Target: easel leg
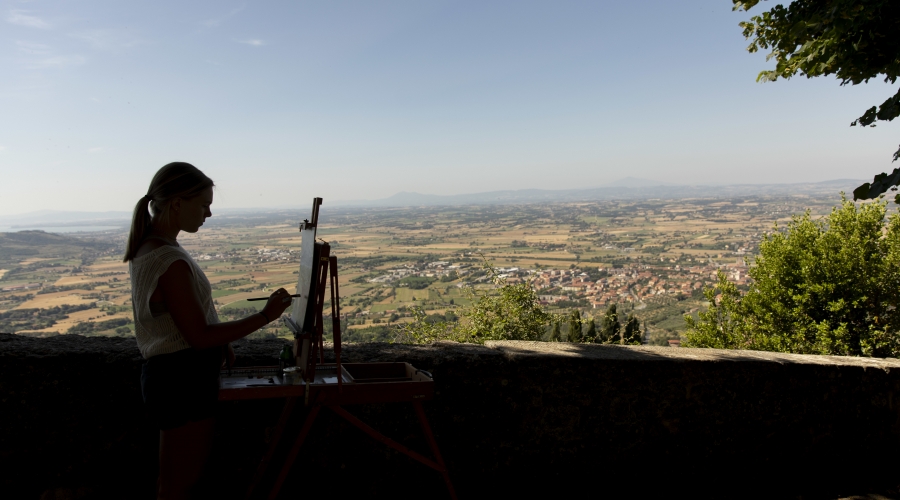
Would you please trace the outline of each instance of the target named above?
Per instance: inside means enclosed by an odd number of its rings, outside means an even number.
[[[288,455],[276,481],[269,495],[269,500],[274,500],[277,496],[289,472],[304,441],[312,426],[321,407],[319,406],[313,406],[310,411],[296,440]]]
[[[366,433],[378,441],[420,462],[433,469],[440,471],[441,465],[395,441],[385,436],[357,418],[339,406],[329,406],[328,408],[335,412],[350,423]]]
[[[444,462],[422,406],[419,401],[413,401],[413,405],[428,443],[437,462],[441,467],[440,471],[444,479],[451,497],[454,500],[457,498],[452,483],[450,479],[448,470]]]
[[[269,448],[260,463],[250,485],[245,498],[250,499],[255,488],[264,475],[270,461],[280,441],[288,421],[298,398],[292,397],[287,399],[286,403],[270,440]]]

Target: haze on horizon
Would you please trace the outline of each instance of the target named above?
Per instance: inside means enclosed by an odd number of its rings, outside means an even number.
[[[629,176],[677,184],[768,183],[863,179],[891,169],[898,124],[869,129],[851,128],[849,122],[893,92],[884,82],[842,88],[834,78],[756,84],[756,73],[771,66],[761,54],[748,55],[738,22],[750,16],[732,11],[729,0],[617,2],[456,1],[310,2],[84,2],[0,0],[0,110],[0,216],[42,210],[131,210],[157,168],[172,160],[190,161],[218,182],[215,207],[303,206],[313,195],[335,200],[380,199],[402,191],[439,194],[458,194],[510,189],[567,189],[595,187]]]

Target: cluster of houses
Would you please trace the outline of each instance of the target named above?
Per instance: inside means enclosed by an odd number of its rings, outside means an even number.
[[[200,253],[188,252],[195,261],[208,261],[216,259],[221,259],[224,257],[220,254],[215,254],[213,255]]]
[[[38,288],[42,288],[43,284],[41,283],[26,283],[24,284],[20,284],[4,287],[0,291],[4,292],[11,291],[20,291]]]
[[[498,275],[511,284],[528,282],[537,293],[542,304],[554,304],[564,300],[585,300],[594,308],[606,307],[609,303],[640,302],[659,296],[684,297],[715,283],[719,271],[725,272],[729,279],[739,285],[749,284],[745,264],[739,258],[735,263],[729,264],[710,263],[688,267],[678,266],[661,267],[636,264],[619,268],[600,268],[590,274],[579,269],[555,269],[539,270],[514,267],[497,269]],[[371,283],[389,284],[410,276],[435,277],[450,276],[454,278],[470,274],[472,268],[465,265],[454,265],[449,262],[440,261],[418,266],[410,263],[395,269],[388,270],[386,274],[367,280]],[[490,276],[481,276],[456,285],[463,286],[489,280]]]
[[[717,272],[721,270],[725,272],[729,279],[739,285],[747,285],[748,279],[744,262],[738,262],[724,266],[711,264],[687,267],[677,266],[662,268],[639,265],[621,268],[597,269],[607,276],[593,280],[588,274],[577,269],[531,271],[530,282],[537,292],[542,303],[551,304],[564,300],[579,300],[586,299],[593,308],[606,307],[609,303],[626,302],[640,302],[658,296],[682,297],[691,295],[696,291],[712,285],[717,280]],[[557,293],[545,293],[551,291]]]
[[[249,259],[258,262],[285,261],[298,257],[299,253],[284,249],[261,248],[254,249],[248,249],[244,252],[251,252]],[[246,258],[249,256],[243,255],[236,251],[222,253],[210,254],[194,252],[188,252],[195,261],[200,261],[221,260],[236,257],[242,257]]]
[[[407,277],[417,276],[422,277],[441,278],[447,276],[453,277],[469,275],[470,269],[462,265],[454,265],[447,261],[437,261],[428,263],[423,266],[417,266],[414,264],[405,264],[399,268],[387,270],[385,274],[369,279],[368,283],[378,283],[387,284],[395,282]]]
[[[292,256],[296,257],[297,256],[292,254],[291,250],[283,249],[259,248],[257,251],[257,262],[284,261],[292,260]]]

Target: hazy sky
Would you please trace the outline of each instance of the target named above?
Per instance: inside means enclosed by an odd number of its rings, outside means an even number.
[[[154,171],[169,161],[191,161],[218,183],[215,207],[306,206],[314,195],[333,200],[384,198],[399,191],[451,194],[503,189],[596,187],[628,175],[679,183],[786,182],[868,177],[893,168],[890,159],[900,140],[900,123],[870,129],[851,128],[848,124],[869,106],[880,103],[895,91],[880,81],[849,88],[828,77],[756,84],[756,73],[768,67],[763,54],[749,55],[738,22],[750,16],[732,11],[729,0],[633,1],[263,1],[248,3],[222,1],[0,1],[0,215],[42,210],[130,210],[145,191]]]

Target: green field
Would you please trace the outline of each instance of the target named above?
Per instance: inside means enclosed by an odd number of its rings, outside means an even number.
[[[600,317],[609,303],[635,299],[621,307],[637,306],[634,312],[655,339],[676,338],[684,328],[683,314],[704,309],[705,303],[692,285],[710,286],[717,269],[732,271],[737,261],[754,256],[761,238],[778,220],[780,224],[809,208],[813,214],[827,214],[838,199],[834,196],[754,196],[739,198],[621,200],[569,203],[375,209],[328,208],[318,234],[332,243],[340,268],[343,313],[354,328],[386,324],[390,310],[397,310],[401,321],[412,320],[411,306],[421,307],[429,314],[470,304],[470,286],[480,294],[492,293],[482,267],[486,259],[496,268],[519,267],[516,279],[530,279],[548,270],[592,273],[591,280],[610,281],[588,293],[566,291],[558,275],[546,279],[535,292],[552,297],[546,308],[566,314],[575,306],[587,316]],[[32,231],[0,234],[0,290],[0,312],[21,311],[4,329],[51,335],[64,332],[80,323],[130,316],[130,282],[127,265],[121,262],[125,232],[66,236]],[[230,215],[198,233],[179,236],[179,242],[196,257],[209,278],[218,304],[226,303],[236,293],[253,291],[261,296],[284,282],[293,291],[300,249],[296,223],[309,215],[304,209]],[[437,282],[418,290],[370,280],[406,269],[401,274],[418,278],[407,283]],[[240,317],[239,310],[260,310],[265,302],[241,301],[219,306],[222,321]],[[63,306],[78,306],[87,309],[47,316],[37,312]],[[286,332],[274,322],[259,335],[281,335]],[[613,280],[618,269],[628,273],[624,281]],[[448,262],[443,270],[436,262]]]
[[[370,307],[370,312],[374,313],[378,313],[390,310],[396,310],[397,305],[393,304],[375,304]]]
[[[221,310],[226,311],[229,309],[254,309],[258,311],[262,310],[266,303],[266,301],[254,301],[252,302],[245,300],[235,302],[225,305]]]

